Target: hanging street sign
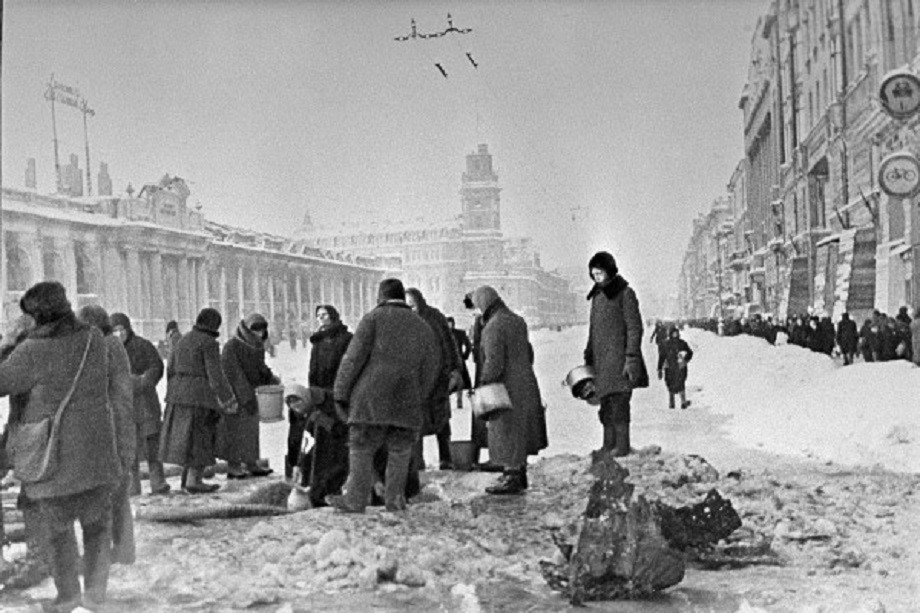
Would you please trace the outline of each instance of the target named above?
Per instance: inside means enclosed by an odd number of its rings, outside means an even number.
[[[879,99],[884,110],[895,119],[906,119],[914,115],[920,108],[920,79],[909,70],[899,69],[887,73],[882,79],[879,90]]]
[[[911,153],[907,151],[901,151],[885,157],[880,164],[878,175],[879,187],[889,196],[901,198],[910,198],[920,193],[920,161]]]

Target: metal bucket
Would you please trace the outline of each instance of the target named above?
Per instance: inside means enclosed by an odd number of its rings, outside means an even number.
[[[283,419],[284,393],[284,386],[280,385],[268,385],[257,387],[255,391],[259,412],[260,421],[267,423],[280,421]]]
[[[503,383],[494,383],[481,386],[472,391],[472,406],[474,414],[482,420],[488,421],[497,417],[512,409],[511,401],[506,388]]]
[[[451,459],[456,470],[464,471],[468,471],[472,470],[473,441],[451,441],[450,444]]]
[[[586,386],[593,383],[595,379],[595,371],[592,366],[582,365],[572,369],[566,376],[563,382],[563,385],[570,387],[573,397],[586,401],[590,404],[595,405],[599,404],[599,400],[593,392],[586,396],[584,392]]]

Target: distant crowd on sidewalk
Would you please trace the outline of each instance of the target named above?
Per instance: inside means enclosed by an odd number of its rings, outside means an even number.
[[[704,329],[722,336],[735,336],[743,334],[762,338],[773,345],[790,344],[795,345],[834,357],[840,356],[845,364],[851,364],[860,356],[864,362],[876,362],[896,360],[906,360],[920,365],[920,311],[910,316],[908,307],[902,306],[894,317],[876,310],[860,325],[845,312],[835,325],[829,316],[802,314],[788,317],[784,322],[774,321],[773,317],[755,314],[748,318],[709,318],[685,320],[687,326]],[[656,325],[668,325],[663,322]]]

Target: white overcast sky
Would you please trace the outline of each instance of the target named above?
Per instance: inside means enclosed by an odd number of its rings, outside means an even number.
[[[547,266],[583,266],[596,249],[613,251],[624,276],[648,296],[672,294],[693,218],[721,194],[743,151],[742,122],[737,103],[746,76],[751,37],[767,0],[716,0],[529,2],[88,1],[6,0],[3,10],[2,89],[3,185],[22,187],[26,157],[37,157],[39,190],[54,190],[51,110],[41,95],[49,76],[78,87],[96,111],[89,128],[94,187],[99,160],[108,162],[116,193],[159,179],[165,173],[184,177],[209,219],[289,235],[309,208],[316,224],[426,216],[446,218],[459,212],[459,190],[465,155],[488,143],[502,186],[502,211],[505,234],[533,236]],[[85,165],[80,113],[65,107],[57,111],[62,164],[75,152]],[[474,28],[471,34],[395,43],[414,16],[420,32],[445,29],[448,10],[456,28]]]

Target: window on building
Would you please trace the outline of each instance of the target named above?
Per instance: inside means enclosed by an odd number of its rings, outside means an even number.
[[[97,274],[95,260],[92,256],[90,248],[86,243],[78,242],[74,242],[74,249],[76,272],[76,288],[77,294],[94,294],[97,290]]]
[[[10,291],[26,291],[33,282],[32,268],[30,262],[28,254],[20,245],[17,236],[11,233],[7,233],[5,242],[6,246],[7,270],[7,289]]]

